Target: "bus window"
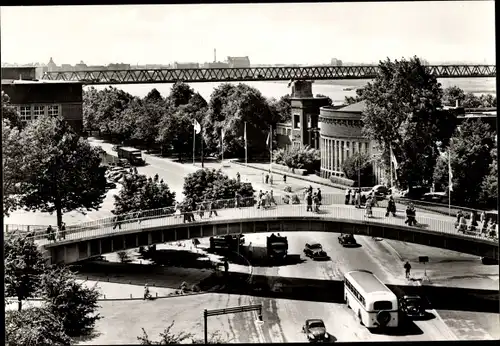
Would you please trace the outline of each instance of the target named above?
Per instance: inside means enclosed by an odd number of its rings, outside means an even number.
[[[374,310],[392,310],[392,303],[389,301],[377,301],[373,303]]]

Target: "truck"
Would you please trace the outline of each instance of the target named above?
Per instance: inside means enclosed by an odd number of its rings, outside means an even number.
[[[127,159],[130,163],[131,165],[138,166],[144,165],[145,163],[144,159],[142,157],[141,151],[138,149],[133,148],[129,147],[121,147],[121,146],[116,148],[117,150],[119,160],[120,159]]]
[[[214,250],[218,249],[219,250],[225,250],[238,251],[238,244],[240,248],[244,245],[245,239],[243,233],[238,235],[230,235],[222,236],[210,237],[209,242],[210,240],[210,249]]]
[[[267,254],[269,259],[274,260],[284,260],[288,253],[288,244],[287,237],[280,236],[279,233],[276,236],[274,233],[267,237]]]

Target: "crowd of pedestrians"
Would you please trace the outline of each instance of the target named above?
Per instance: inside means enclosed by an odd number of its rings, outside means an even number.
[[[467,233],[473,233],[480,234],[486,237],[494,238],[498,236],[498,225],[496,220],[492,217],[488,218],[483,210],[479,216],[476,211],[472,211],[467,214],[460,210],[457,212],[455,226],[458,232]]]

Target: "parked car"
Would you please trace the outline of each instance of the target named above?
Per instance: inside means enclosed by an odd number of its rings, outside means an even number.
[[[401,192],[401,194],[400,194],[402,198],[415,199],[421,199],[424,194],[429,192],[429,188],[427,187],[417,186],[413,186],[411,190],[407,189]]]
[[[320,252],[324,252],[321,244],[317,243],[310,243],[312,244],[306,243],[305,246],[304,250],[304,254],[308,257],[314,258],[315,254]]]
[[[404,314],[404,317],[412,318],[423,318],[426,314],[425,309],[425,305],[423,300],[420,296],[416,295],[404,295],[400,300],[399,304],[400,306],[400,312]]]
[[[423,201],[438,203],[447,203],[448,201],[448,196],[446,192],[428,192],[430,193],[425,193],[421,198],[422,202]]]
[[[328,341],[329,337],[323,320],[319,319],[308,319],[302,328],[302,332],[305,333],[309,342],[324,342]]]
[[[373,194],[374,195],[378,198],[385,198],[389,193],[390,195],[390,190],[387,186],[383,185],[375,185],[371,190]]]
[[[344,247],[353,247],[358,245],[354,237],[354,235],[350,234],[344,234],[342,233],[338,238],[339,243]]]

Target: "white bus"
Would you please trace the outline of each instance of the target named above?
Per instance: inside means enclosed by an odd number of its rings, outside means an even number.
[[[344,275],[344,298],[347,306],[353,310],[359,323],[368,328],[398,327],[398,309],[399,311],[397,296],[382,282],[371,272],[366,270],[355,270],[349,272]]]

